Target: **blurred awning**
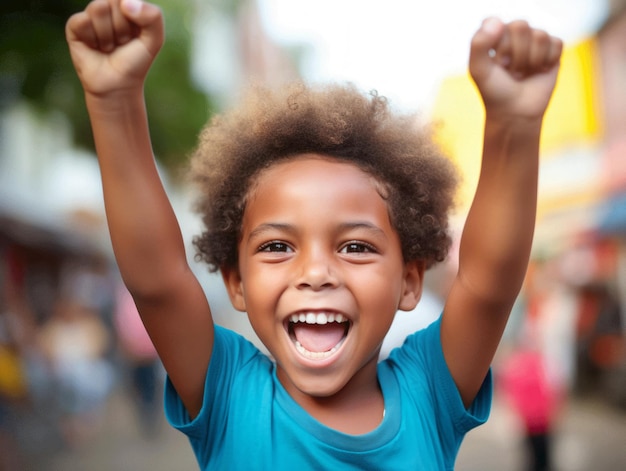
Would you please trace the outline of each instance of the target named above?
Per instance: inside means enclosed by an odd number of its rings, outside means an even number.
[[[605,201],[600,211],[597,227],[599,233],[607,235],[626,234],[626,191],[609,198]]]
[[[71,225],[67,217],[45,207],[42,201],[32,201],[8,191],[4,188],[0,188],[0,241],[4,240],[18,245],[38,250],[63,254],[86,255],[99,255],[105,252],[97,239],[86,235]]]

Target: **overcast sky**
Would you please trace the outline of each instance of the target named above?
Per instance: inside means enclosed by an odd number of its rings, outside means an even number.
[[[427,108],[441,78],[447,74],[463,72],[466,67],[470,38],[485,16],[497,16],[505,20],[522,18],[570,43],[592,32],[600,23],[606,13],[606,0],[315,0],[259,0],[263,19],[270,35],[281,43],[290,44],[305,43],[308,49],[304,70],[305,78],[315,81],[348,80],[367,90],[376,89],[398,106],[410,109]]]

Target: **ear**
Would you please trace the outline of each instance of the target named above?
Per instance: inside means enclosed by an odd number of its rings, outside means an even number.
[[[244,296],[243,285],[239,271],[237,268],[230,268],[223,267],[220,270],[225,286],[232,304],[235,309],[242,312],[246,312],[245,300]]]
[[[417,260],[406,263],[405,266],[403,280],[403,289],[399,303],[398,309],[404,311],[411,311],[416,307],[421,297],[423,286],[425,267],[425,262]]]

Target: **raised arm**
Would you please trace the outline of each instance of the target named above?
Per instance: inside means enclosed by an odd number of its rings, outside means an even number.
[[[470,72],[482,96],[486,113],[483,155],[479,181],[461,238],[458,273],[450,291],[444,310],[441,335],[445,358],[465,404],[471,404],[484,379],[499,343],[513,304],[520,290],[527,268],[534,231],[537,196],[539,142],[543,116],[555,85],[562,46],[561,41],[540,30],[533,29],[523,20],[506,25],[495,19],[487,19],[472,39],[470,58]]]
[[[145,326],[176,389],[191,416],[196,415],[201,406],[205,374],[212,348],[213,326],[210,311],[202,289],[189,267],[179,226],[161,182],[153,156],[143,93],[144,79],[163,42],[164,32],[161,10],[155,6],[134,0],[93,0],[84,11],[72,16],[67,22],[66,35],[74,65],[82,84],[93,131],[103,185],[106,214],[115,256],[125,283],[135,300]]]

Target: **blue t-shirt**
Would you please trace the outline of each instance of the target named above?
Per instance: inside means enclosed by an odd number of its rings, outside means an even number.
[[[489,415],[492,393],[492,379],[489,373],[471,407],[466,410],[445,362],[440,341],[440,320],[427,328],[409,336],[403,346],[393,351],[389,358],[378,365],[378,376],[385,403],[385,417],[376,429],[363,435],[348,435],[325,426],[311,416],[291,398],[277,379],[274,363],[253,345],[238,334],[216,326],[214,350],[206,378],[203,405],[197,417],[191,421],[171,382],[167,381],[165,396],[166,415],[171,425],[187,435],[201,470],[343,470],[452,470],[463,437],[469,430],[485,422]]]

